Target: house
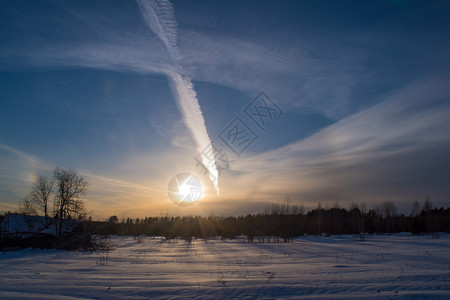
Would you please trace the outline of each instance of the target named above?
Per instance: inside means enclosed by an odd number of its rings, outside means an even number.
[[[46,218],[42,216],[14,215],[7,215],[3,221],[0,225],[1,238],[12,235],[22,237],[27,237],[38,234],[58,236],[57,224],[57,220],[53,218]],[[79,224],[79,220],[64,220],[62,231],[64,235],[70,232]]]

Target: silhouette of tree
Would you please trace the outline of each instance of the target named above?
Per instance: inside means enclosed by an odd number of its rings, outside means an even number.
[[[77,171],[71,169],[65,170],[57,167],[54,171],[56,190],[55,206],[56,216],[59,220],[58,231],[60,237],[62,233],[63,220],[70,218],[82,219],[87,213],[84,202],[80,197],[86,193],[88,185],[88,183],[86,179],[78,174]]]
[[[386,221],[386,229],[387,233],[390,233],[391,222],[390,222],[393,217],[397,212],[397,208],[394,203],[394,202],[389,200],[385,200],[381,205],[381,212]]]
[[[29,197],[25,197],[19,204],[18,211],[19,214],[28,215],[37,215],[37,210],[35,206]]]
[[[118,217],[114,215],[115,216],[112,216],[108,218],[108,222],[111,223],[117,224],[119,221]]]
[[[45,176],[39,175],[32,187],[32,189],[28,197],[31,201],[31,203],[35,206],[38,213],[41,212],[45,217],[48,223],[49,214],[51,209],[50,206],[50,200],[53,190],[54,182]]]
[[[418,201],[416,200],[414,200],[412,204],[412,207],[410,215],[411,217],[415,217],[419,215],[421,210],[420,207],[420,205]]]

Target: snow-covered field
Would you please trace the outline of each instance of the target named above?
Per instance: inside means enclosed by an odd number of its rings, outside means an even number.
[[[56,299],[189,298],[312,298],[316,299],[335,298],[348,299],[379,298],[450,299],[450,235],[442,233],[439,239],[432,239],[428,236],[411,236],[405,233],[387,236],[369,236],[367,241],[362,242],[349,235],[325,237],[308,236],[295,239],[293,243],[246,243],[244,239],[203,241],[195,240],[190,244],[182,240],[166,241],[159,238],[144,238],[141,243],[131,237],[115,237],[111,240],[117,247],[106,260],[106,254],[47,250],[26,250],[0,253],[0,299]]]

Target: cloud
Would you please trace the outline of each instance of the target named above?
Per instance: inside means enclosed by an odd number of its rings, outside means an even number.
[[[335,121],[375,104],[399,86],[448,68],[448,60],[444,59],[449,49],[449,42],[445,39],[447,28],[435,27],[446,17],[439,5],[427,7],[428,15],[423,15],[421,5],[408,7],[393,11],[390,5],[385,6],[388,15],[373,19],[370,6],[363,9],[356,4],[349,7],[360,11],[360,17],[348,18],[348,9],[338,10],[311,5],[286,3],[281,5],[270,3],[242,10],[242,4],[233,3],[179,10],[178,16],[183,21],[178,33],[171,2],[138,1],[144,19],[155,35],[148,34],[136,20],[137,8],[132,4],[122,4],[104,9],[87,9],[71,2],[52,4],[58,8],[63,7],[61,15],[38,14],[29,8],[21,7],[27,13],[16,13],[10,8],[7,12],[14,17],[4,18],[5,41],[0,47],[0,68],[17,70],[17,66],[84,67],[133,72],[166,74],[172,72],[190,75],[189,79],[224,85],[248,93],[251,98],[263,90],[285,107],[322,113]],[[295,19],[280,20],[280,13],[296,9]],[[223,7],[241,12],[236,15],[223,13]],[[51,23],[51,28],[35,26],[45,21]],[[330,16],[336,17],[339,22],[330,26]],[[174,67],[174,60],[181,66],[185,73]],[[417,17],[423,17],[423,24],[416,24]],[[436,15],[436,23],[428,22]]]
[[[336,46],[331,43],[327,45],[316,45],[310,41],[303,43],[298,42],[294,45],[268,45],[264,42],[250,38],[246,40],[232,36],[208,33],[185,29],[180,39],[183,49],[184,58],[183,63],[196,80],[215,83],[245,92],[252,97],[256,96],[259,92],[264,91],[276,99],[283,106],[303,109],[321,113],[333,119],[338,119],[349,114],[352,84],[357,78],[357,74],[363,72],[364,53],[348,50],[352,55],[343,56],[338,59],[320,53],[322,47]]]
[[[422,200],[428,195],[436,205],[448,205],[450,166],[448,155],[450,148],[450,125],[447,120],[450,113],[447,90],[447,82],[442,78],[417,83],[393,93],[381,103],[329,126],[305,140],[295,142],[279,149],[251,156],[245,154],[230,164],[231,170],[222,172],[221,182],[222,192],[220,198],[206,185],[200,169],[195,168],[193,158],[194,150],[175,148],[171,151],[156,153],[149,157],[147,153],[130,153],[108,169],[92,171],[79,170],[89,181],[88,206],[96,217],[106,217],[112,214],[137,217],[162,214],[208,214],[212,212],[223,214],[254,212],[291,195],[293,201],[302,202],[309,208],[315,207],[319,201],[326,205],[338,201],[342,206],[352,202],[364,202],[371,204],[388,198],[394,200],[403,212],[407,212],[409,204],[414,199]],[[181,170],[197,174],[205,185],[204,198],[192,209],[180,211],[167,199],[166,186],[172,176]],[[11,180],[1,180],[10,188],[12,183],[18,186],[14,190],[26,193],[30,184],[33,164],[50,169],[40,159],[5,145],[0,145],[2,156],[2,173],[21,180],[15,183]],[[4,201],[2,205],[6,208],[13,203]],[[16,167],[7,169],[8,162]],[[12,200],[17,201],[21,198],[16,196]]]
[[[177,25],[172,5],[170,1],[137,0],[141,13],[144,19],[152,30],[164,44],[171,57],[174,61],[178,61],[180,59],[180,55],[177,44]]]
[[[80,171],[80,174],[88,180],[89,184],[89,190],[86,198],[88,207],[94,217],[105,217],[109,215],[115,215],[123,214],[127,215],[132,209],[140,210],[144,209],[147,213],[151,213],[152,209],[160,205],[157,200],[163,199],[164,193],[164,189],[157,189],[153,188],[149,185],[144,185],[117,178],[112,175],[107,176],[95,174],[89,171]]]
[[[14,210],[21,199],[23,199],[28,193],[32,183],[36,179],[37,173],[43,170],[48,171],[49,167],[45,162],[29,154],[4,144],[0,144],[0,197],[3,201],[0,205],[3,209]]]
[[[174,63],[172,71],[168,70],[166,72],[168,76],[172,90],[183,115],[186,125],[194,139],[196,146],[201,158],[202,162],[209,172],[209,176],[215,187],[217,193],[219,194],[218,172],[216,168],[215,158],[206,154],[204,151],[211,148],[211,141],[209,137],[202,112],[191,79],[185,73],[182,67],[178,62],[180,58],[179,51],[177,45],[177,26],[171,3],[168,1],[152,1],[138,0],[139,7],[145,20],[156,35],[162,40]]]
[[[176,72],[183,76],[185,81],[198,80],[227,86],[248,93],[252,98],[263,89],[283,105],[301,107],[319,111],[335,119],[347,113],[348,99],[351,94],[350,84],[362,67],[366,54],[344,48],[338,49],[340,54],[338,58],[321,49],[330,45],[337,51],[332,43],[328,44],[316,41],[297,39],[287,44],[283,39],[272,44],[262,38],[260,32],[244,40],[240,35],[226,34],[185,28],[181,28],[178,36],[171,4],[167,1],[157,2],[138,1],[144,19],[156,34],[150,36],[140,28],[128,27],[125,22],[122,28],[116,24],[103,24],[101,20],[109,20],[108,10],[104,15],[98,15],[71,4],[65,13],[67,22],[61,23],[60,19],[53,16],[47,16],[54,26],[48,29],[53,35],[71,38],[63,39],[46,39],[41,35],[30,33],[16,37],[11,43],[7,42],[0,46],[0,68],[5,70],[35,67],[66,68],[82,67],[132,72],[166,74]],[[20,14],[17,21],[25,24],[26,29],[36,27],[30,19],[20,19]],[[156,10],[160,10],[161,22],[155,22]],[[10,31],[18,30],[14,25],[7,24]]]
[[[230,181],[223,180],[224,189],[237,189],[243,196],[246,190],[255,199],[279,199],[281,195],[291,193],[299,199],[309,203],[338,201],[345,203],[362,201],[373,202],[387,198],[395,199],[402,205],[416,198],[422,199],[429,196],[435,199],[437,204],[443,205],[447,202],[450,159],[447,154],[450,150],[450,125],[447,120],[450,113],[450,105],[447,99],[447,84],[441,78],[417,83],[405,89],[401,89],[379,104],[335,123],[306,139],[272,151],[237,160],[231,167],[236,174]]]

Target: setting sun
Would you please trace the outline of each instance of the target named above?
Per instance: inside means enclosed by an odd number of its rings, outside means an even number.
[[[199,180],[193,175],[188,173],[182,173],[173,177],[168,186],[168,195],[172,202],[178,206],[184,207],[193,205],[201,198],[203,189],[201,184]]]

